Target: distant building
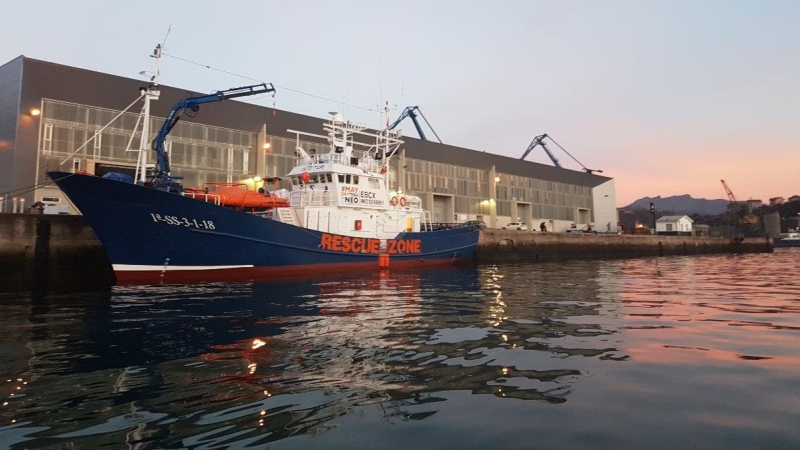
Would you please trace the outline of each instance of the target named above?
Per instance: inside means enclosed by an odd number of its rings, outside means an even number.
[[[769,205],[771,206],[780,205],[784,203],[785,203],[786,200],[782,197],[775,197],[769,199]]]
[[[692,235],[693,223],[694,222],[689,216],[685,215],[680,216],[674,215],[676,216],[663,216],[656,221],[656,234],[661,235],[685,235],[689,236]]]
[[[763,202],[760,200],[758,200],[751,199],[746,201],[747,208],[746,209],[747,213],[752,213],[754,210],[763,206]]]
[[[692,224],[692,231],[694,236],[699,237],[709,237],[710,235],[710,227],[709,225],[699,224]]]
[[[773,238],[777,238],[781,232],[781,219],[779,211],[775,211],[764,215],[763,220],[765,233]]]

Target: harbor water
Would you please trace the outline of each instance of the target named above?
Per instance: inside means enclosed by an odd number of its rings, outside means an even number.
[[[800,448],[800,248],[766,254],[687,256],[605,261],[574,261],[364,274],[344,277],[276,282],[218,283],[186,285],[97,287],[89,292],[0,293],[0,448],[75,448],[144,449],[167,448],[375,449],[682,448]]]

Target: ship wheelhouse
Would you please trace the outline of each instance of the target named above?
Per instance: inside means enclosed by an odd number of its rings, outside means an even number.
[[[397,134],[386,131],[378,134],[367,131],[363,127],[342,121],[338,114],[333,114],[332,120],[324,126],[328,136],[288,130],[297,134],[296,158],[295,166],[288,175],[291,179],[291,192],[284,193],[289,203],[289,208],[281,208],[273,215],[275,219],[320,231],[386,239],[394,237],[397,233],[430,230],[430,214],[422,209],[422,201],[417,197],[399,195],[388,190],[388,174],[389,160],[402,143]],[[301,135],[327,140],[329,152],[306,152],[299,144]],[[374,143],[366,143],[355,140],[355,136],[373,138]],[[292,209],[291,213],[279,210]]]

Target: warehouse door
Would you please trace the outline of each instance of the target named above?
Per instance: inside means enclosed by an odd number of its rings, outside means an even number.
[[[591,218],[590,209],[578,208],[577,213],[578,216],[576,222],[580,224],[588,224],[591,222]]]
[[[528,225],[528,229],[533,229],[531,221],[532,220],[531,209],[531,203],[517,203],[517,221],[524,223]]]
[[[433,197],[433,202],[432,221],[435,223],[449,223],[453,222],[453,213],[451,212],[453,208],[453,196],[438,195],[434,194]]]

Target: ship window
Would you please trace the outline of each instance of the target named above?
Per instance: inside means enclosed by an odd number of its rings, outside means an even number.
[[[349,174],[345,176],[345,183],[347,184],[351,184],[351,174],[350,176]]]
[[[309,183],[317,183],[317,175],[311,175],[309,178]]]
[[[344,183],[345,182],[345,178],[343,174],[338,174],[338,179],[340,183]]]
[[[353,184],[359,185],[357,184],[359,184],[359,180],[357,175],[353,175]]]
[[[298,180],[297,177],[292,177],[292,183],[293,185],[297,185],[298,184]]]
[[[330,174],[329,172],[327,175],[326,173],[327,178],[327,182],[331,183],[333,181],[332,176],[331,172]]]

